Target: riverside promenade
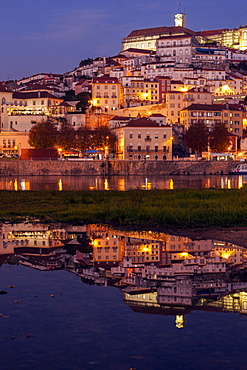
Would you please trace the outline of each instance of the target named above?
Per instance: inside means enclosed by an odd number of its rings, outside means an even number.
[[[213,175],[222,175],[231,174],[237,165],[242,162],[237,161],[184,161],[146,161],[112,160],[110,161],[106,160],[102,161],[98,160],[87,161],[79,160],[68,161],[56,160],[0,160],[0,176],[85,176],[120,175],[124,176],[133,175]]]

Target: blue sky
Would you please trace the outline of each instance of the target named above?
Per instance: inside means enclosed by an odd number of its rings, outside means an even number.
[[[134,29],[163,26],[173,26],[174,15],[178,10],[180,2],[172,0],[56,0],[0,0],[0,12],[1,16],[0,29],[0,81],[8,78],[17,79],[41,72],[63,73],[74,69],[79,64],[80,60],[89,57],[116,55],[121,49],[121,40]],[[233,28],[247,24],[247,2],[243,0],[186,0],[181,2],[187,17],[187,27],[196,31],[221,28]]]

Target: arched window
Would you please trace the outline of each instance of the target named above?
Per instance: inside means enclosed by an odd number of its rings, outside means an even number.
[[[6,102],[6,100],[3,96],[2,100],[2,104],[5,104]]]

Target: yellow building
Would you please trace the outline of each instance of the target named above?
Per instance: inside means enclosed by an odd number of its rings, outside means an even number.
[[[117,125],[112,130],[118,137],[116,152],[118,153],[119,159],[150,160],[172,160],[172,127],[159,122],[154,122],[154,120],[145,118],[130,119],[129,122],[123,126],[117,127]]]
[[[132,80],[129,87],[124,88],[124,102],[126,107],[137,106],[156,104],[159,102],[159,85],[158,81],[138,79],[139,80]]]
[[[184,125],[186,129],[193,123],[202,122],[206,124],[210,128],[216,123],[223,122],[226,126],[229,132],[240,137],[242,136],[243,130],[243,121],[245,117],[245,112],[243,106],[236,104],[214,104],[210,105],[204,104],[192,104],[180,111],[180,115],[181,119],[180,123]]]
[[[90,233],[92,239],[93,249],[93,258],[94,262],[103,263],[109,263],[113,262],[115,263],[121,261],[123,257],[124,247],[124,238],[121,236],[116,234],[111,230],[107,227],[95,225],[90,225],[88,229]]]
[[[122,108],[123,102],[123,96],[121,83],[114,77],[104,76],[102,77],[94,77],[92,81],[92,106],[96,111],[100,112],[104,112],[113,111]]]

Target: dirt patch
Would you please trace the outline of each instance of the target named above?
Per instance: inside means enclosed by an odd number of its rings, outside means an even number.
[[[168,233],[180,236],[186,236],[193,239],[195,238],[204,239],[210,239],[228,242],[247,248],[247,227],[234,227],[232,228],[214,228],[206,229],[200,228],[202,229],[176,229],[166,230]]]

